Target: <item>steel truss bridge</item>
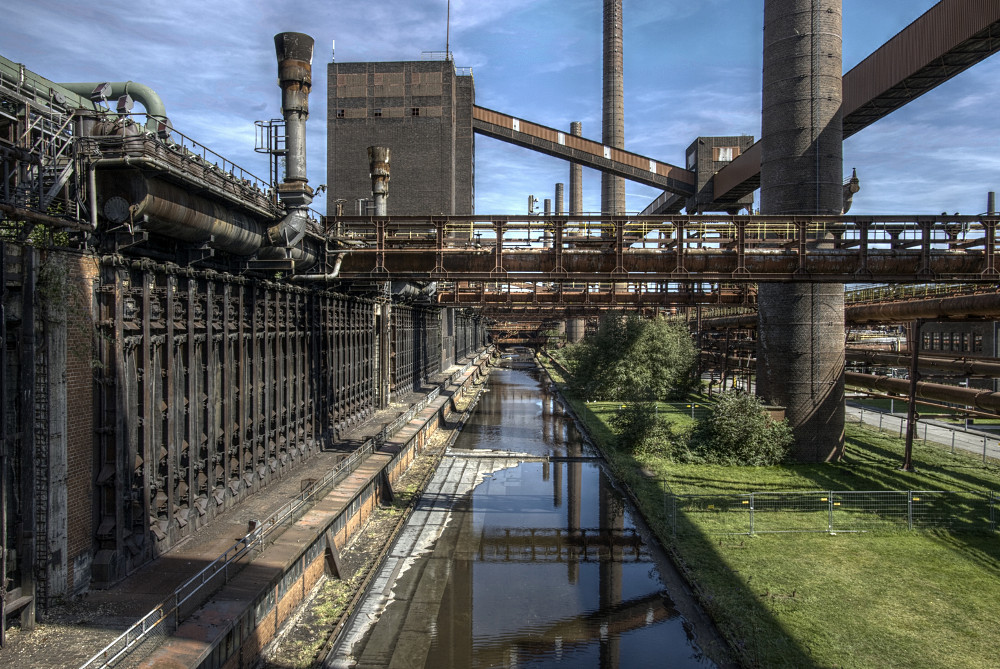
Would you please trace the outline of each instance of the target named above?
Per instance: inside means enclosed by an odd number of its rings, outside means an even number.
[[[851,283],[872,281],[909,283],[996,282],[999,278],[997,263],[997,215],[984,216],[650,216],[620,217],[442,216],[340,217],[326,219],[327,229],[341,232],[333,241],[343,252],[338,278],[448,282],[459,295],[461,285],[491,284],[501,293],[528,291],[528,284],[554,284],[548,291],[555,296],[567,294],[566,285],[623,287],[620,292],[637,296],[650,294],[636,288],[675,283],[806,282]]]

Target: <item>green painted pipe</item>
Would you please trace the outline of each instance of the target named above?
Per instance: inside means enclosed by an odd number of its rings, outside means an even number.
[[[169,123],[163,101],[155,91],[146,85],[131,81],[125,82],[106,82],[112,87],[107,99],[116,99],[121,96],[127,94],[144,106],[148,119],[146,125],[146,130],[155,133],[159,122]],[[88,99],[93,91],[105,82],[72,82],[68,83],[59,83],[58,85]]]

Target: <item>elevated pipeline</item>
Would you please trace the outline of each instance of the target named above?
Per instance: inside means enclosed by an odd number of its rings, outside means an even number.
[[[966,376],[983,376],[993,378],[1000,378],[1000,359],[993,358],[983,359],[964,357],[946,358],[942,357],[920,356],[918,360],[918,369],[929,371],[941,371]],[[860,349],[846,349],[846,359],[852,361],[866,362],[877,365],[905,368],[909,368],[911,362],[910,356],[886,351],[876,351]]]
[[[161,124],[169,128],[169,119],[167,118],[165,106],[159,95],[150,87],[140,83],[131,81],[123,82],[81,82],[59,83],[58,85],[78,95],[91,100],[111,99],[127,95],[144,106],[147,116],[146,130],[150,132],[156,132]]]
[[[933,400],[973,407],[1000,414],[1000,393],[996,392],[919,381],[916,385],[916,397],[924,399]],[[848,385],[876,391],[908,396],[910,388],[910,380],[877,375],[872,375],[847,371],[844,378]]]
[[[955,318],[1000,318],[1000,292],[982,294],[875,304],[852,305],[845,308],[845,323],[904,323],[917,319],[933,320]],[[716,329],[751,329],[757,327],[757,314],[745,314],[744,315],[702,319],[702,325]]]

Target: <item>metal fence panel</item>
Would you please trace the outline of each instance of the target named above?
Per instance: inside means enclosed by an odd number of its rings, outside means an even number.
[[[996,532],[997,494],[989,491],[818,491],[761,492],[705,495],[678,495],[667,490],[665,494],[665,512],[673,535],[695,532],[702,534],[744,534],[810,532],[854,532],[941,529],[956,531]]]

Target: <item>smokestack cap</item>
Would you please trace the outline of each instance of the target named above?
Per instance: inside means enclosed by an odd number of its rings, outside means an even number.
[[[311,64],[313,53],[314,42],[313,38],[306,34],[293,32],[278,33],[274,37],[277,58],[279,62],[285,60],[293,60],[304,61]]]

